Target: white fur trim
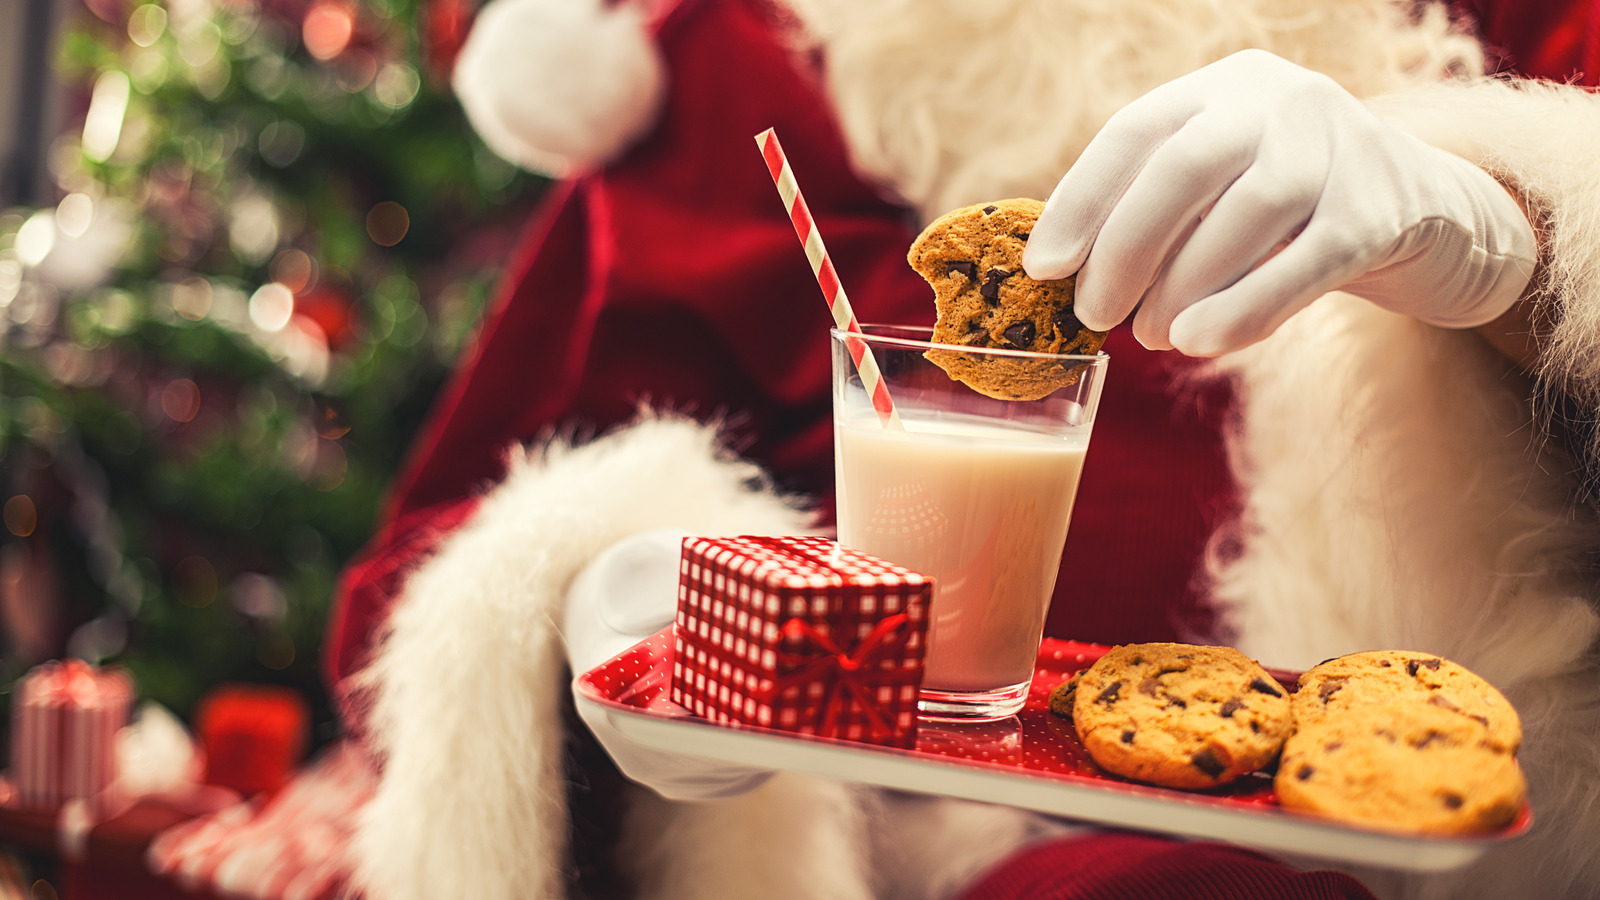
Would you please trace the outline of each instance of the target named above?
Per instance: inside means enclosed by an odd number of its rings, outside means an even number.
[[[1363,872],[1385,897],[1593,897],[1600,888],[1600,862],[1591,851],[1600,841],[1600,671],[1591,652],[1600,627],[1590,563],[1600,535],[1593,511],[1575,504],[1570,458],[1534,426],[1529,382],[1473,332],[1440,330],[1390,313],[1349,295],[1335,294],[1319,300],[1266,341],[1216,363],[1241,378],[1242,425],[1233,449],[1244,492],[1243,554],[1216,566],[1214,594],[1228,606],[1242,649],[1268,663],[1297,669],[1345,652],[1383,647],[1444,654],[1478,672],[1504,690],[1523,716],[1526,737],[1521,757],[1537,816],[1534,835],[1493,850],[1474,866],[1446,875],[1405,877]]]
[[[641,795],[627,819],[617,860],[630,871],[641,900],[695,900],[699,898],[771,898],[775,900],[873,900],[867,827],[860,800],[864,789],[809,776],[781,772],[754,791],[730,799],[677,804],[649,794]]]
[[[664,93],[664,67],[641,12],[634,3],[621,3],[606,9],[598,0],[495,0],[480,11],[456,64],[452,84],[473,126],[494,152],[525,168],[555,177],[591,169],[615,157],[652,125]]]
[[[714,431],[679,419],[649,418],[625,431],[577,447],[555,442],[515,457],[505,483],[486,497],[476,515],[409,579],[393,613],[381,651],[364,677],[377,689],[371,720],[373,743],[384,759],[382,782],[363,816],[355,844],[360,878],[373,898],[404,900],[460,896],[496,900],[562,897],[568,857],[560,710],[565,686],[564,656],[554,620],[569,580],[597,552],[626,535],[656,527],[679,527],[701,534],[801,532],[807,516],[778,497],[749,487],[759,470],[718,453]]]

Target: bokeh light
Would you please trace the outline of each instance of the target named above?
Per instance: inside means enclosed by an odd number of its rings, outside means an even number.
[[[388,108],[399,109],[409,105],[416,97],[420,89],[420,77],[415,69],[409,65],[399,62],[390,62],[381,69],[374,82],[374,94],[378,100]]]
[[[90,104],[86,112],[82,136],[82,152],[90,161],[103,162],[109,159],[118,146],[128,106],[130,94],[130,82],[128,76],[119,71],[110,70],[97,77],[91,93]]]
[[[257,646],[257,659],[263,666],[276,671],[287,669],[295,661],[296,649],[292,639],[286,634],[271,634],[261,639]]]
[[[3,516],[6,529],[13,535],[19,537],[29,537],[37,526],[37,510],[31,498],[25,494],[19,494],[8,499],[4,505]]]
[[[294,294],[287,286],[274,282],[269,282],[258,289],[250,299],[248,308],[250,321],[261,331],[272,333],[280,332],[288,323],[294,312]]]
[[[334,58],[347,48],[354,34],[354,13],[350,7],[341,2],[317,2],[308,10],[303,22],[303,41],[308,52],[318,59],[326,61]]]
[[[75,192],[67,195],[61,200],[56,209],[56,224],[61,233],[70,238],[82,237],[88,230],[94,218],[94,202],[88,195],[80,192]]]
[[[287,614],[287,599],[280,583],[272,577],[256,572],[247,572],[237,576],[230,585],[231,603],[240,613],[251,618],[271,622],[281,621]]]
[[[291,248],[279,252],[272,261],[269,267],[269,273],[274,282],[284,285],[293,293],[300,294],[315,286],[318,276],[317,265],[309,255],[298,249]]]
[[[180,378],[168,383],[162,390],[160,402],[163,413],[176,422],[185,423],[193,420],[200,410],[200,391],[195,382],[186,378]]]
[[[181,603],[192,608],[202,608],[208,606],[216,599],[218,588],[218,577],[214,567],[209,560],[200,556],[189,556],[176,563],[172,573],[174,592]]]
[[[263,160],[269,164],[279,168],[284,168],[290,165],[298,158],[304,147],[305,137],[304,129],[295,122],[286,120],[275,120],[264,127],[259,135],[258,148]]]
[[[0,311],[10,305],[11,301],[18,295],[22,282],[22,266],[13,253],[0,252]]]
[[[214,293],[210,281],[200,277],[191,277],[182,280],[171,288],[171,303],[176,313],[185,319],[192,321],[199,321],[205,318],[212,308]]]
[[[19,261],[25,266],[37,266],[46,258],[54,247],[56,238],[55,216],[53,210],[40,210],[28,218],[19,229],[15,238],[14,251]]]
[[[280,240],[281,229],[277,210],[271,198],[261,192],[248,192],[236,198],[232,205],[228,231],[230,244],[239,256],[250,262],[265,262],[277,248]]]
[[[376,243],[382,246],[392,246],[400,242],[409,230],[409,215],[405,208],[398,203],[391,201],[383,201],[372,207],[367,216],[366,223],[369,236]]]
[[[336,440],[345,436],[350,430],[349,422],[342,412],[335,406],[324,403],[319,410],[316,432],[320,437],[330,440]]]
[[[163,35],[167,25],[167,12],[162,6],[152,3],[139,6],[128,17],[128,34],[131,41],[139,47],[150,47]]]

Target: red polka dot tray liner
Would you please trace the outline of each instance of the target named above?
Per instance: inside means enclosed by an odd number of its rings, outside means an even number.
[[[1047,638],[1041,643],[1028,704],[1018,716],[992,723],[919,722],[914,748],[885,747],[844,738],[803,735],[745,725],[717,724],[696,716],[671,700],[674,629],[670,626],[575,680],[578,702],[603,713],[623,736],[661,750],[749,766],[809,772],[895,788],[1023,807],[1066,818],[1188,837],[1228,840],[1265,850],[1417,870],[1443,870],[1468,864],[1494,844],[1524,833],[1532,823],[1527,809],[1514,824],[1495,834],[1467,837],[1397,834],[1323,820],[1277,806],[1269,776],[1258,774],[1204,793],[1131,783],[1098,769],[1083,749],[1070,723],[1048,712],[1048,693],[1073,673],[1094,663],[1109,647]],[[1294,673],[1273,672],[1288,689],[1294,686]]]

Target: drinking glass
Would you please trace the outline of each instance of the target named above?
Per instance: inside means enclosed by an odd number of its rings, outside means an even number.
[[[839,540],[842,544],[917,570],[935,579],[919,714],[935,720],[992,720],[1015,714],[1025,703],[1108,362],[1107,355],[1074,356],[930,343],[931,329],[870,324],[858,332],[832,331],[833,406]],[[929,354],[964,355],[975,363],[1001,358],[1009,364],[1039,367],[1065,383],[1040,400],[1004,400],[986,396],[953,379],[928,358]],[[874,357],[902,427],[887,426],[872,404],[849,350],[851,341],[862,341]]]

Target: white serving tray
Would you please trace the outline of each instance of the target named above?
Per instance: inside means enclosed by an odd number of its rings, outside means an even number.
[[[1468,864],[1494,845],[1525,833],[1533,821],[1527,808],[1511,826],[1491,834],[1469,837],[1405,834],[1343,824],[1277,806],[1269,778],[1254,775],[1220,790],[1191,792],[1132,783],[1103,772],[1086,756],[1070,724],[1048,712],[1048,692],[1072,673],[1093,663],[1108,647],[1047,639],[1041,644],[1031,696],[1022,714],[1002,722],[966,725],[921,722],[915,749],[889,748],[842,739],[810,737],[750,726],[719,725],[695,716],[669,700],[673,638],[670,627],[576,679],[577,703],[604,716],[623,737],[659,750],[746,766],[811,773],[891,788],[1007,805],[1086,822],[1190,838],[1226,841],[1266,851],[1418,871],[1448,870]],[[1291,689],[1295,681],[1287,673],[1274,673]]]

